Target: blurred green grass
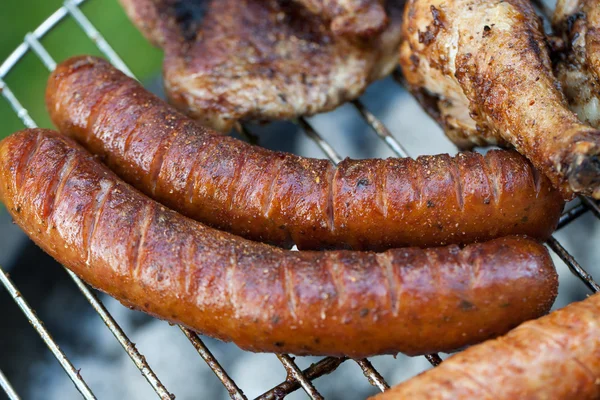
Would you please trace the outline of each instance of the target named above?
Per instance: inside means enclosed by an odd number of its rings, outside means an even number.
[[[127,19],[117,0],[87,0],[80,8],[141,81],[159,72],[162,56],[161,52],[150,45]],[[4,61],[23,40],[26,33],[32,31],[63,4],[61,0],[0,0],[0,62]],[[30,51],[21,59],[5,78],[6,83],[39,126],[52,127],[45,110],[44,99],[45,85],[49,73],[35,54]],[[85,54],[102,55],[92,42],[69,15],[44,37],[41,42],[57,63],[73,55]],[[24,127],[22,123],[4,97],[0,97],[0,139]]]

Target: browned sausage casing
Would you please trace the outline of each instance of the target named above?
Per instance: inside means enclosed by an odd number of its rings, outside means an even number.
[[[160,202],[194,219],[247,238],[286,247],[295,242],[300,249],[341,248],[382,250],[397,247],[473,243],[511,234],[524,234],[541,239],[547,238],[555,228],[564,202],[545,177],[539,177],[526,160],[515,152],[491,151],[486,156],[470,153],[421,157],[417,159],[398,159],[344,160],[336,167],[326,160],[310,159],[260,148],[229,137],[216,136],[179,113],[103,60],[90,57],[79,57],[61,63],[50,78],[47,91],[47,103],[52,119],[62,132],[72,136],[92,152],[101,155],[112,169],[125,180]]]
[[[415,354],[452,350],[504,333],[522,321],[540,316],[549,310],[557,291],[557,276],[546,248],[534,241],[521,237],[509,237],[469,246],[461,250],[455,246],[425,250],[416,248],[390,250],[384,253],[344,251],[302,252],[289,251],[244,239],[208,227],[165,208],[118,179],[114,174],[71,140],[51,131],[27,130],[9,137],[0,144],[0,197],[18,225],[42,248],[93,286],[110,294],[126,304],[164,319],[183,324],[199,332],[235,343],[246,350],[360,357],[376,354],[401,352]]]
[[[501,338],[475,346],[445,361],[441,365],[389,390],[373,398],[379,400],[407,399],[414,400],[512,400],[516,399],[563,400],[600,400],[600,295],[597,294],[581,302],[574,303],[543,318],[525,323]]]

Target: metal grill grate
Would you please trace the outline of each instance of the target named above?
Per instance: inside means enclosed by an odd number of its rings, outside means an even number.
[[[24,55],[31,50],[50,71],[56,67],[56,62],[39,41],[64,18],[71,17],[104,55],[118,68],[127,74],[133,76],[127,66],[78,7],[87,0],[68,0],[36,29],[26,35],[24,40],[0,67],[0,92],[26,127],[36,127],[36,123],[3,80]],[[315,379],[332,372],[349,358],[325,357],[302,372],[290,356],[283,354],[277,354],[287,373],[287,380],[260,395],[257,399],[277,399],[301,388],[314,400],[323,398],[311,382]],[[163,384],[142,355],[123,331],[92,290],[74,274],[67,269],[68,274],[146,379],[161,400],[174,397]],[[95,399],[94,395],[78,371],[64,354],[4,270],[0,266],[0,281],[29,320],[85,399]],[[246,399],[244,393],[222,367],[197,334],[184,327],[180,327],[184,334],[222,383],[232,399]],[[355,100],[351,104],[377,135],[399,157],[408,157],[408,153],[392,135],[385,125],[359,101]],[[574,274],[593,292],[599,291],[600,287],[556,239],[552,237],[546,243],[565,263]],[[581,198],[580,203],[563,212],[557,229],[562,228],[590,210],[600,219],[600,208],[596,202],[587,198]],[[339,163],[342,159],[333,146],[329,143],[303,118],[299,118],[296,122],[332,162]],[[389,385],[367,359],[355,360],[371,384],[383,392]],[[20,399],[10,383],[0,370],[0,385],[10,399]],[[443,361],[437,354],[425,356],[434,367]],[[254,139],[247,127],[241,127],[241,132],[250,140]],[[395,74],[396,80],[400,83],[399,75]]]

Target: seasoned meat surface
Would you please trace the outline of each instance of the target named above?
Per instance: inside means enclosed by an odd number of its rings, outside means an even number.
[[[388,0],[387,7],[389,22],[385,30],[371,39],[360,40],[333,35],[325,18],[314,14],[301,4],[285,0],[120,0],[132,20],[149,40],[165,51],[164,77],[167,96],[173,104],[205,125],[226,132],[240,119],[263,120],[286,119],[328,111],[348,100],[358,97],[369,83],[388,74],[395,67],[401,32],[401,0]]]
[[[556,74],[562,85],[571,109],[576,112],[580,120],[595,127],[600,129],[600,0],[559,0],[556,9],[553,22],[557,31],[562,33],[567,44],[565,53],[556,68]]]
[[[330,27],[331,31],[337,35],[352,35],[367,36],[381,32],[386,26],[388,22],[383,0],[294,0],[302,4],[315,14],[319,14],[331,20]]]
[[[374,397],[369,400],[571,400],[596,400],[600,398],[600,294],[596,294],[583,301],[573,303],[544,317],[524,323],[504,336],[472,347],[445,360],[441,365]]]
[[[400,59],[404,74],[413,92],[427,103],[431,113],[435,115],[453,141],[462,147],[491,143],[507,142],[531,160],[538,169],[545,173],[566,198],[571,198],[576,192],[600,198],[600,135],[598,131],[580,122],[575,114],[568,109],[566,101],[553,74],[548,50],[539,19],[528,0],[408,0],[403,29],[406,39],[401,46]]]

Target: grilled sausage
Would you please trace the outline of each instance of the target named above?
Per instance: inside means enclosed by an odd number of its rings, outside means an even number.
[[[580,302],[574,303],[543,318],[525,323],[501,338],[478,345],[452,357],[434,369],[428,371],[373,398],[377,400],[409,399],[414,400],[472,400],[507,400],[520,399],[585,400],[600,399],[600,293]]]
[[[95,153],[101,155],[112,169],[125,180],[160,202],[194,219],[247,238],[287,247],[295,242],[300,249],[337,248],[381,250],[398,247],[473,243],[511,234],[524,234],[541,239],[547,238],[555,228],[564,202],[545,177],[539,177],[527,161],[515,152],[491,151],[485,156],[469,153],[421,157],[417,159],[344,160],[336,167],[326,160],[310,159],[268,150],[228,137],[216,136],[179,113],[103,60],[90,57],[78,57],[62,63],[51,76],[47,91],[47,105],[55,125]]]
[[[127,185],[70,139],[47,130],[26,130],[5,139],[0,145],[0,197],[18,225],[44,250],[93,286],[110,294],[125,304],[170,321],[183,324],[199,332],[228,341],[246,350],[360,357],[374,354],[403,352],[413,354],[453,350],[505,332],[525,320],[537,317],[549,311],[557,292],[557,276],[546,248],[534,241],[523,237],[507,237],[459,249],[456,245],[426,250],[415,248],[390,250],[384,253],[346,251],[296,252],[246,240],[208,227],[165,208]]]

